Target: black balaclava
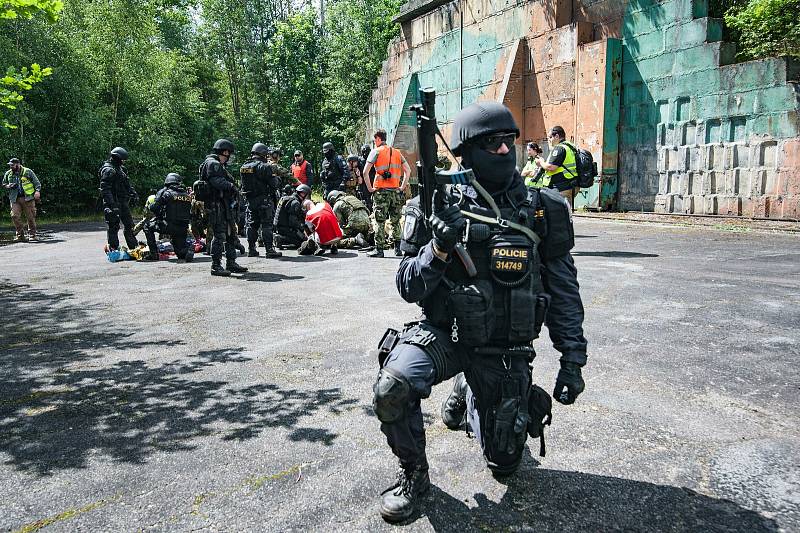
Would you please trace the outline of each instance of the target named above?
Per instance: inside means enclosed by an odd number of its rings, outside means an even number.
[[[329,150],[325,152],[324,151],[324,155],[325,159],[329,160],[329,161],[334,159],[335,153],[333,150]]]
[[[507,154],[495,154],[480,148],[469,142],[463,144],[461,149],[462,155],[462,165],[466,168],[471,168],[475,173],[477,180],[490,194],[494,194],[505,191],[511,185],[516,169],[516,150],[514,145],[508,146],[509,150]]]

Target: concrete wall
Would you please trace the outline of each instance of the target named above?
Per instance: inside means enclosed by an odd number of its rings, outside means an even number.
[[[544,141],[545,131],[556,123],[564,126],[572,140],[593,152],[607,180],[585,194],[581,205],[606,209],[614,207],[650,211],[800,218],[800,90],[800,66],[780,58],[734,65],[735,48],[723,42],[721,21],[707,18],[707,0],[459,0],[445,4],[442,0],[411,0],[400,13],[401,36],[390,44],[389,55],[373,95],[365,138],[377,127],[386,128],[393,143],[412,159],[416,150],[412,117],[404,110],[415,100],[418,86],[431,86],[437,89],[437,114],[447,137],[452,118],[461,108],[477,100],[491,99],[508,104],[521,126],[520,157],[524,140]],[[597,44],[622,38],[622,66],[614,71],[611,60],[604,63],[605,74],[591,67],[609,47]],[[602,109],[595,109],[602,98]]]
[[[719,20],[708,18],[706,2],[697,0],[630,0],[621,26],[624,43],[622,124],[620,154],[620,208],[664,212],[743,215],[777,218],[800,218],[800,160],[798,156],[800,95],[797,84],[788,82],[800,78],[798,65],[781,58],[734,64],[735,45],[721,42],[723,26]]]

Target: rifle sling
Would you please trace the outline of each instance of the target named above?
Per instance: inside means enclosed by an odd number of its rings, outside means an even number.
[[[531,229],[523,225],[503,219],[499,208],[492,197],[476,180],[472,179],[470,184],[487,202],[495,214],[494,218],[461,210],[463,215],[473,219],[503,228],[507,227],[519,231],[527,236],[538,246],[542,239]]]

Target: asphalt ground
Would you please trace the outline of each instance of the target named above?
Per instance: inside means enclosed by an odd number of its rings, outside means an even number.
[[[376,345],[385,328],[414,319],[418,308],[399,299],[393,278],[399,259],[374,260],[345,250],[336,257],[299,257],[289,251],[282,260],[240,259],[252,272],[237,278],[211,278],[206,255],[192,263],[107,263],[101,226],[65,226],[36,243],[0,247],[0,531],[186,531],[391,530],[378,516],[378,495],[394,477],[395,463],[371,409],[371,386],[376,374]],[[433,489],[404,528],[410,531],[799,531],[800,523],[800,235],[616,222],[576,217],[576,259],[586,312],[586,335],[590,343],[585,392],[574,407],[556,405],[545,458],[538,458],[538,441],[532,441],[519,473],[501,484],[484,467],[478,444],[463,433],[448,431],[439,419],[439,406],[451,387],[442,383],[424,403]],[[546,336],[538,341],[534,380],[551,391],[559,357]]]

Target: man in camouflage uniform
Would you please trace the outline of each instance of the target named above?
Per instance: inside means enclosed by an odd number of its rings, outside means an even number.
[[[290,170],[280,164],[281,150],[278,148],[272,148],[270,151],[270,160],[266,163],[271,167],[272,175],[280,178],[280,185],[276,191],[282,191],[288,184],[293,189],[301,183],[295,178]],[[280,198],[276,197],[274,200],[276,204]]]
[[[371,231],[371,222],[369,214],[363,202],[354,196],[346,194],[341,191],[334,190],[329,193],[327,200],[332,207],[344,235],[338,246],[340,248],[364,248],[367,244],[366,236]]]

